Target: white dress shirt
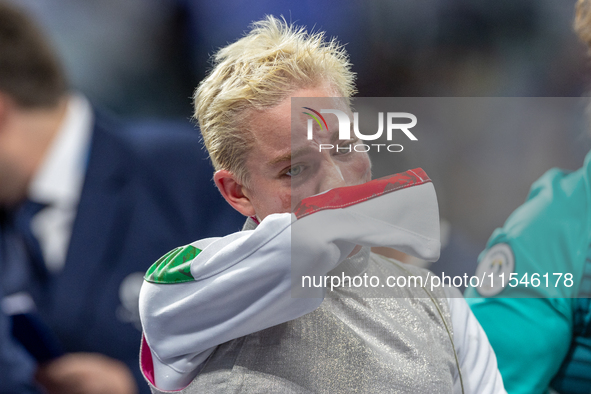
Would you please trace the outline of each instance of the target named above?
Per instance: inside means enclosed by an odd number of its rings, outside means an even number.
[[[93,123],[93,114],[91,106],[87,99],[80,95],[71,95],[68,101],[66,113],[62,123],[40,166],[29,185],[28,198],[35,202],[48,204],[48,207],[44,209],[33,218],[31,225],[32,231],[39,241],[46,265],[50,272],[59,272],[64,266],[69,243],[72,233],[72,229],[83,185],[88,159]]]

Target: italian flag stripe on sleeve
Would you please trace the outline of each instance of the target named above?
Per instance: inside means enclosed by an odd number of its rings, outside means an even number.
[[[146,281],[159,284],[172,284],[193,281],[194,279],[190,271],[190,267],[192,260],[202,251],[191,245],[186,245],[172,250],[156,261],[148,270],[145,276]]]

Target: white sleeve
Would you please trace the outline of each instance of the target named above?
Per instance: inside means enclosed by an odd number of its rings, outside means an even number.
[[[152,353],[157,388],[172,390],[184,387],[197,375],[200,366],[218,345],[226,342],[297,318],[313,311],[322,303],[326,289],[297,286],[299,277],[325,275],[346,258],[357,245],[370,246],[391,246],[430,261],[438,259],[440,247],[437,204],[432,183],[426,183],[362,201],[355,201],[338,209],[323,210],[297,219],[294,214],[287,213],[268,215],[256,229],[232,234],[222,238],[210,238],[190,244],[201,251],[190,257],[190,271],[180,272],[187,277],[179,283],[164,283],[145,281],[140,292],[139,306],[144,335]],[[418,203],[422,210],[411,214],[407,206]],[[384,204],[397,209],[383,209]]]
[[[498,369],[496,356],[484,331],[461,294],[455,287],[445,287],[445,291],[450,309],[453,329],[453,339],[460,366],[464,390],[464,394],[489,394],[506,393],[500,373]],[[461,393],[460,377],[456,376],[454,387],[454,393]]]
[[[292,237],[292,214],[271,214],[254,230],[235,233],[222,238],[210,238],[190,244],[202,250],[192,261],[190,272],[194,280],[173,284],[144,282],[140,294],[140,315],[145,337],[152,353],[157,388],[174,390],[186,386],[198,372],[199,368],[216,346],[228,341],[299,317],[316,309],[322,303],[326,289],[314,288],[303,297],[292,297],[292,265],[311,275],[325,274],[347,257],[356,245],[346,242],[332,243],[329,236],[319,237],[313,232],[297,230],[298,234],[311,236]],[[312,228],[318,228],[324,217],[339,215],[334,211],[312,215],[299,223],[312,223]],[[303,237],[303,246],[297,241]],[[292,246],[296,252],[292,257]]]

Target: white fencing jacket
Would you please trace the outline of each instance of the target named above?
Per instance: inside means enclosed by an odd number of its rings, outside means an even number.
[[[149,382],[161,390],[179,390],[192,382],[216,347],[227,342],[298,318],[314,311],[323,303],[327,287],[301,287],[302,277],[322,277],[332,271],[352,253],[356,245],[391,247],[428,261],[438,260],[439,254],[439,227],[437,203],[433,186],[426,174],[419,168],[357,186],[338,188],[303,200],[293,213],[274,214],[267,217],[253,230],[242,231],[220,238],[203,239],[171,251],[156,262],[148,272],[140,294],[140,313],[144,334],[144,348],[142,354],[142,369]],[[444,289],[451,316],[450,334],[461,372],[454,375],[454,391],[470,393],[496,393],[504,391],[495,356],[485,334],[459,292],[454,289]]]

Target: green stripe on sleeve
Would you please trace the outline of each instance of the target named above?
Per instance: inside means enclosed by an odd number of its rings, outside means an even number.
[[[156,261],[148,270],[145,276],[146,281],[159,284],[172,284],[193,281],[194,279],[190,271],[190,265],[192,261],[201,251],[201,250],[191,245],[186,245],[172,250]]]

